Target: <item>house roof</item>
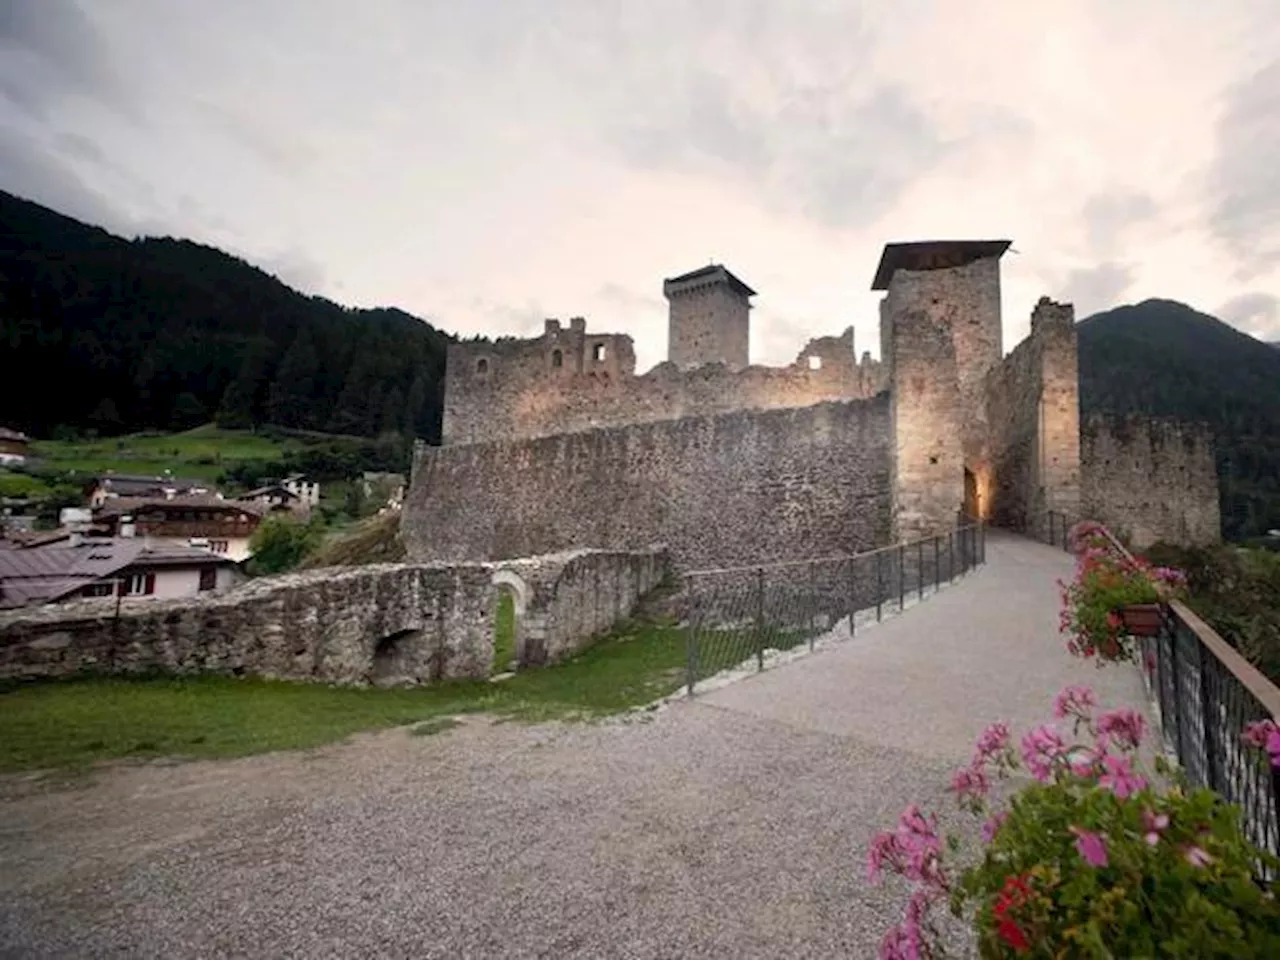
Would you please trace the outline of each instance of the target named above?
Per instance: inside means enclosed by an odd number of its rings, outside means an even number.
[[[888,290],[893,274],[900,269],[919,271],[952,268],[966,265],[980,259],[1002,256],[1012,244],[1011,240],[932,240],[886,244],[871,286],[872,291]]]
[[[736,292],[744,297],[755,296],[756,292],[721,264],[712,264],[664,281],[664,295],[668,297],[694,285],[712,282],[722,282],[727,284]]]
[[[0,551],[0,609],[4,609],[49,602],[71,594],[85,586],[129,569],[145,571],[152,568],[233,563],[230,559],[203,548],[176,546],[148,546],[144,538],[88,538],[76,545],[62,544]]]
[[[211,489],[213,485],[209,482],[196,479],[160,476],[133,475],[112,473],[95,477],[93,483],[122,496],[145,495],[151,492],[172,489],[179,491],[188,491],[194,489]]]
[[[268,484],[245,493],[241,495],[241,499],[252,499],[256,497],[272,494],[278,494],[298,500],[298,495],[284,486],[283,483],[278,483]]]
[[[24,443],[29,442],[30,438],[22,432],[0,426],[0,440]]]
[[[146,510],[209,509],[252,514],[257,517],[263,516],[266,507],[260,503],[237,499],[227,499],[205,494],[190,494],[171,497],[117,497],[106,500],[95,512],[95,518],[105,518],[124,515]]]

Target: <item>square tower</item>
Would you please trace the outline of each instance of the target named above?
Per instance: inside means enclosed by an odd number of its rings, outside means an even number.
[[[712,265],[664,281],[664,294],[669,302],[669,361],[685,369],[718,362],[736,370],[745,368],[749,362],[749,312],[754,291],[722,265]]]

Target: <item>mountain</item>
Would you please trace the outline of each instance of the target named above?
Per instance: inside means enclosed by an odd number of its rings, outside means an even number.
[[[397,309],[352,309],[295,291],[264,271],[212,247],[170,238],[124,239],[0,191],[0,422],[43,437],[58,428],[94,428],[107,435],[146,429],[181,429],[216,418],[224,427],[262,424],[370,436],[396,433],[439,441],[445,353],[450,337],[420,319]]]
[[[1220,321],[1178,302],[1156,299],[1095,314],[1078,323],[1082,413],[1141,413],[1207,422],[1215,433],[1221,484],[1224,534],[1231,539],[1255,536],[1280,525],[1280,352]]]

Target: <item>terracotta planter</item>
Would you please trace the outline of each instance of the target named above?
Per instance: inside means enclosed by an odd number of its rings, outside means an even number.
[[[1153,637],[1159,634],[1162,622],[1162,609],[1160,604],[1135,604],[1120,608],[1116,611],[1123,623],[1126,634],[1136,637]]]

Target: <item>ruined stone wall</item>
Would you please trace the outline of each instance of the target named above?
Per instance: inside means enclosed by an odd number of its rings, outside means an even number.
[[[953,343],[947,324],[924,310],[894,311],[889,337],[891,419],[895,450],[892,467],[892,539],[900,541],[929,536],[954,528],[964,500],[964,464],[961,437],[962,420]]]
[[[672,363],[662,363],[640,377],[634,374],[634,353],[629,336],[586,334],[585,325],[575,320],[567,333],[553,320],[542,338],[486,344],[457,344],[450,346],[446,376],[443,440],[444,445],[539,437],[598,428],[736,411],[794,408],[826,401],[870,397],[884,388],[881,365],[867,354],[858,363],[851,327],[841,337],[822,337],[809,342],[794,363],[785,367],[752,366],[739,371],[718,363],[685,370]]]
[[[636,549],[662,542],[683,569],[848,553],[888,543],[890,439],[888,396],[881,394],[871,399],[822,403],[800,409],[751,411],[649,423],[510,442],[418,448],[401,530],[410,557],[419,560],[499,559],[582,547]]]
[[[1041,536],[1051,510],[1073,518],[1080,512],[1080,444],[1077,347],[1073,307],[1042,298],[1033,311],[1030,334],[987,377],[986,397],[991,435],[989,467],[979,470],[976,480],[981,512],[996,525]]]
[[[349,568],[331,568],[258,580],[225,595],[168,600],[125,601],[117,620],[114,600],[98,600],[17,610],[0,615],[0,678],[59,677],[81,672],[130,673],[156,670],[175,673],[213,672],[338,683],[427,682],[443,679],[487,677],[491,671],[499,584],[518,584],[524,648],[518,652],[523,662],[536,664],[567,655],[631,612],[638,598],[658,583],[666,572],[666,555],[661,551],[592,553],[525,558],[516,563],[443,565],[386,564]]]
[[[936,324],[947,328],[952,340],[961,415],[959,422],[965,466],[976,474],[989,459],[986,390],[987,375],[1000,363],[1002,355],[1002,330],[999,259],[991,256],[960,267],[915,271],[900,269],[894,272],[881,308],[882,339],[889,339],[896,316],[915,311],[922,312]],[[888,319],[888,332],[882,328]]]
[[[1159,541],[1188,545],[1210,544],[1221,540],[1219,485],[1215,462],[1213,436],[1205,425],[1139,416],[1113,418],[1094,415],[1083,421],[1081,436],[1083,518],[1100,521],[1139,550]]]

